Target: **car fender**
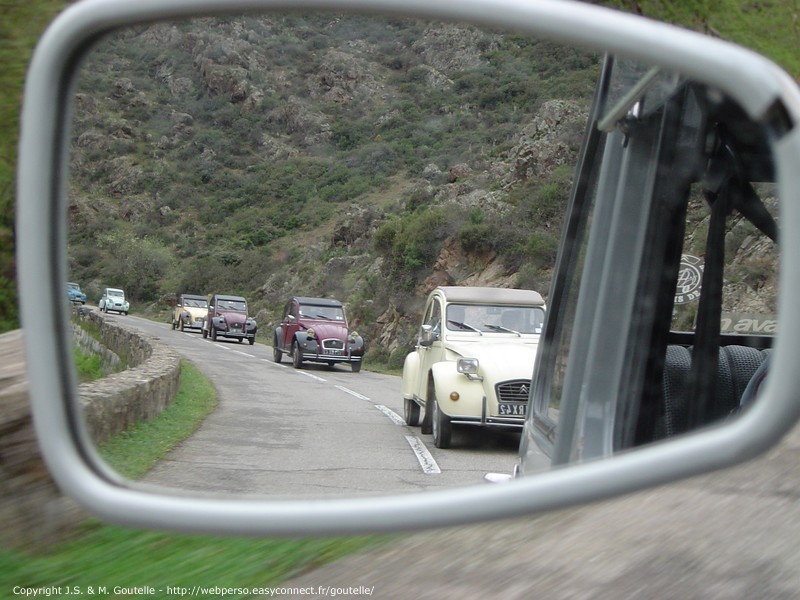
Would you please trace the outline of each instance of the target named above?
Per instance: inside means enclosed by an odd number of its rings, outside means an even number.
[[[365,354],[366,349],[366,345],[364,340],[362,336],[358,335],[351,337],[349,334],[347,338],[347,343],[348,351],[351,356],[354,355],[356,356]]]
[[[293,339],[304,352],[308,352],[316,354],[319,350],[319,344],[316,338],[309,338],[306,331],[299,331],[294,334]]]
[[[419,388],[418,383],[420,364],[420,357],[418,349],[407,354],[404,363],[402,373],[402,395],[404,399],[413,399],[415,396],[415,391]]]
[[[431,371],[436,397],[440,410],[449,416],[460,415],[480,416],[483,412],[484,389],[482,380],[475,378],[471,379],[466,375],[457,371],[456,363],[451,361],[442,361],[433,365]],[[453,400],[450,395],[457,392],[457,400]]]

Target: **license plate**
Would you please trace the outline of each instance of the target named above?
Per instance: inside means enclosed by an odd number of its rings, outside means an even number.
[[[506,416],[525,416],[527,404],[525,403],[499,403],[499,414]]]
[[[322,354],[329,355],[340,356],[344,354],[344,350],[338,349],[324,349]]]

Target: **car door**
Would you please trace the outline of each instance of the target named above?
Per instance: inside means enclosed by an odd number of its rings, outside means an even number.
[[[299,317],[299,304],[297,300],[293,299],[287,304],[283,321],[284,321],[284,325],[282,329],[282,339],[281,343],[283,348],[287,350],[291,348],[292,341],[300,328],[298,317]]]
[[[443,326],[442,321],[442,300],[439,295],[435,295],[430,298],[426,307],[421,329],[419,333],[418,349],[420,356],[416,396],[421,399],[426,399],[429,376],[433,364],[442,360],[444,345],[442,339]]]

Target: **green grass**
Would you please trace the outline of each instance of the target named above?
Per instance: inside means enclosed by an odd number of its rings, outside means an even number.
[[[100,454],[110,466],[126,477],[134,479],[141,477],[170,450],[193,433],[206,417],[217,405],[216,391],[210,381],[189,361],[181,361],[181,370],[179,388],[174,400],[156,419],[138,424],[117,435],[100,447]]]
[[[107,525],[91,519],[78,529],[72,539],[53,546],[44,551],[28,551],[0,549],[0,598],[13,597],[15,586],[50,590],[49,598],[74,598],[76,589],[88,596],[90,585],[95,598],[161,598],[174,596],[167,593],[167,587],[199,587],[242,588],[239,592],[226,593],[225,598],[254,598],[265,594],[250,594],[249,590],[277,585],[294,575],[389,539],[385,536],[309,539],[260,539],[190,535],[142,531]],[[182,361],[180,386],[174,402],[157,418],[129,429],[102,446],[100,452],[104,459],[121,474],[133,479],[139,478],[172,448],[193,433],[218,402],[212,383],[188,361]],[[155,587],[156,593],[114,593],[114,587],[131,588],[143,586]],[[194,598],[219,598],[221,593],[213,591],[195,593]]]
[[[360,537],[297,540],[287,539],[252,539],[183,535],[138,531],[90,522],[83,527],[77,539],[57,545],[41,556],[0,549],[0,597],[14,597],[14,587],[62,589],[49,598],[72,598],[77,596],[67,593],[77,588],[88,598],[90,585],[95,598],[168,598],[176,596],[167,592],[167,586],[241,588],[238,592],[225,594],[225,598],[262,598],[266,594],[250,594],[251,589],[278,585],[292,576],[378,543],[382,537]],[[115,586],[123,587],[152,586],[156,594],[114,594]],[[221,598],[221,593],[209,592],[192,594],[193,598]],[[103,586],[107,593],[98,593]]]
[[[86,353],[77,348],[74,349],[75,358],[75,363],[80,383],[90,382],[102,378],[105,374],[102,367],[102,361],[99,355]]]

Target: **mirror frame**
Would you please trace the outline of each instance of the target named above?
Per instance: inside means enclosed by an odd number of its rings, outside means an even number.
[[[800,286],[800,236],[782,235],[779,312],[781,325],[774,348],[771,373],[762,397],[752,409],[728,424],[597,462],[561,468],[499,485],[481,484],[467,488],[375,498],[287,501],[170,495],[125,480],[105,466],[93,450],[77,412],[77,384],[71,357],[68,307],[60,300],[67,277],[66,244],[67,181],[72,90],[81,59],[98,37],[114,28],[163,19],[230,14],[262,10],[321,10],[381,13],[511,28],[555,41],[640,59],[713,85],[734,98],[754,120],[767,123],[778,114],[788,126],[774,143],[783,232],[800,229],[800,133],[800,92],[795,81],[770,61],[745,48],[631,14],[572,0],[253,0],[82,0],[63,11],[42,37],[31,61],[25,88],[18,166],[17,225],[20,307],[25,336],[32,410],[42,453],[59,487],[90,512],[121,525],[193,532],[242,535],[305,535],[350,534],[420,529],[519,516],[602,499],[742,462],[772,446],[800,418],[800,380],[795,361],[800,352],[800,318],[793,309]]]

